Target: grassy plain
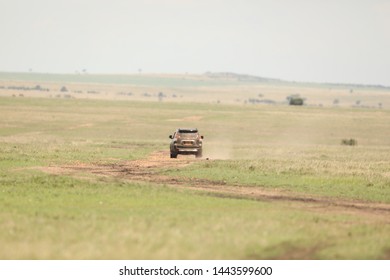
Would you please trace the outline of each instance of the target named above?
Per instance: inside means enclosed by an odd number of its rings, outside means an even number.
[[[147,96],[112,98],[126,86],[117,82],[97,84],[63,81],[41,82],[7,78],[3,84],[33,85],[37,84],[58,89],[62,86],[94,89],[99,94],[82,94],[73,98],[55,97],[59,93],[23,92],[23,97],[16,91],[3,90],[0,99],[0,227],[0,259],[390,259],[390,227],[388,206],[390,202],[390,139],[389,135],[390,113],[384,100],[382,108],[353,108],[349,106],[318,106],[290,107],[284,104],[260,105],[229,102],[215,102],[214,94],[220,86],[210,85],[199,89],[211,102],[186,102],[198,98],[192,85],[181,101],[171,98],[160,102]],[[266,190],[327,201],[329,203],[315,203],[310,200],[259,199],[248,196],[224,196],[205,191],[136,179],[106,176],[81,170],[77,176],[66,174],[47,172],[48,168],[97,165],[104,166],[146,158],[154,152],[167,150],[169,133],[179,126],[197,126],[205,137],[204,160],[196,160],[179,167],[161,166],[155,169],[155,176],[205,180],[216,183],[222,190],[225,185],[239,190],[244,186],[259,190]],[[362,209],[334,206],[332,201],[344,201],[366,205]],[[341,141],[344,137],[358,140],[358,146],[342,146]],[[233,91],[235,87],[228,80],[223,88]],[[145,86],[158,90],[154,84]],[[279,85],[272,85],[275,91],[279,90]]]

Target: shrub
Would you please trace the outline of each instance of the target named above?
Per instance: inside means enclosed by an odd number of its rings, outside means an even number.
[[[351,138],[352,139],[343,139],[341,142],[342,145],[354,146],[357,145],[357,141],[356,140]]]
[[[298,95],[292,95],[287,97],[288,103],[290,105],[296,106],[300,106],[304,105],[304,102],[305,98],[303,98]]]

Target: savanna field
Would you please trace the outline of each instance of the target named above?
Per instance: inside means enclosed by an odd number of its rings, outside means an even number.
[[[390,259],[390,90],[386,88],[339,85],[324,85],[289,83],[230,76],[190,75],[176,76],[139,75],[128,76],[16,74],[0,73],[0,240],[0,259],[300,259]],[[181,155],[176,159],[169,159],[169,136],[177,127],[197,127],[204,138],[203,159]],[[304,96],[305,106],[289,106],[285,98],[292,95]]]

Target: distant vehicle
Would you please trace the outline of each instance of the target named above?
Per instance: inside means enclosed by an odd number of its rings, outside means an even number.
[[[202,144],[203,146],[202,140],[204,137],[200,135],[197,128],[179,128],[173,133],[175,134],[168,136],[171,140],[170,147],[170,158],[177,158],[178,154],[190,155],[194,155],[198,158],[202,158]]]

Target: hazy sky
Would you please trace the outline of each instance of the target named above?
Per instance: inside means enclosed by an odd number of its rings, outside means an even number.
[[[138,73],[139,68],[144,73],[177,73],[232,72],[297,81],[347,83],[380,84],[390,86],[390,0],[137,0],[0,0],[0,71],[21,71],[71,73],[85,69],[90,73]]]

